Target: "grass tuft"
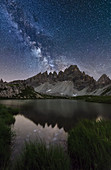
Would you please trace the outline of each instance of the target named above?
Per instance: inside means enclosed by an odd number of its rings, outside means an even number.
[[[17,113],[17,110],[14,109],[14,110],[10,108],[8,108],[2,105],[0,105],[0,170],[6,170],[6,168],[9,162],[11,151],[11,142],[13,135],[13,133],[12,133],[10,125],[14,123],[15,122],[15,118],[13,116],[14,113]]]
[[[68,150],[72,161],[73,169],[76,170],[82,169],[83,170],[100,170],[98,169],[105,170],[109,170],[111,166],[111,122],[109,121],[103,121],[97,122],[95,121],[85,120],[83,121],[82,121],[74,128],[69,132],[68,143]]]
[[[31,143],[26,143],[25,147],[21,155],[18,159],[16,163],[15,162],[14,170],[47,170],[70,170],[70,160],[68,156],[63,149],[59,146],[50,146],[48,149],[44,143],[33,143],[29,142]]]

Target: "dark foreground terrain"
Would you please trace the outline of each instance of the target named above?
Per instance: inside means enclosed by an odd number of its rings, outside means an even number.
[[[109,170],[111,166],[111,121],[97,120],[82,120],[73,127],[68,133],[67,149],[61,146],[49,145],[49,147],[47,147],[45,143],[43,141],[39,142],[38,141],[26,143],[22,152],[17,159],[12,162],[10,159],[12,142],[14,139],[14,132],[12,132],[11,127],[10,125],[14,123],[15,121],[13,115],[18,113],[18,110],[14,109],[8,108],[2,105],[0,105],[0,170],[36,170],[64,170],[75,170],[80,169],[87,170],[91,169],[92,170],[97,170],[101,169],[104,170]]]

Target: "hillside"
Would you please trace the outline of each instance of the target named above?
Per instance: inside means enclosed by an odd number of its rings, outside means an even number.
[[[2,78],[0,82],[0,98],[9,99],[11,98],[16,99],[32,99],[39,98],[43,98],[42,96],[35,91],[33,87],[29,86],[23,81],[18,81],[7,83],[8,82],[3,82]]]

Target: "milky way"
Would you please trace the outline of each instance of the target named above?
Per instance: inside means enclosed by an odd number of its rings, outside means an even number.
[[[22,79],[27,78],[36,74],[41,71],[42,72],[47,70],[48,72],[56,70],[56,71],[63,70],[71,64],[76,64],[83,70],[87,73],[97,78],[102,74],[105,73],[111,77],[111,10],[111,0],[100,0],[96,1],[86,0],[80,1],[82,0],[44,0],[1,0],[0,3],[0,77],[6,80]]]

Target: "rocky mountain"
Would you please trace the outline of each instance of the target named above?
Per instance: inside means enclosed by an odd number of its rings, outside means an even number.
[[[81,72],[77,66],[78,65],[71,65],[71,66],[67,68],[63,71],[61,71],[57,74],[56,72],[51,73],[51,71],[48,75],[47,71],[43,73],[40,73],[26,80],[22,80],[14,81],[9,83],[5,82],[4,83],[2,79],[0,82],[0,97],[5,98],[43,98],[44,94],[46,95],[59,96],[72,96],[91,95],[111,95],[111,82],[110,78],[106,75],[105,74],[101,76],[98,80],[99,81],[94,80],[94,78],[86,74],[84,73],[86,72]]]
[[[46,70],[46,72],[37,74],[37,75],[26,80],[26,84],[27,84],[30,86],[34,87],[35,91],[39,92],[40,93],[54,95],[70,96],[83,95],[100,95],[104,94],[105,95],[110,95],[106,93],[103,92],[108,88],[110,88],[111,82],[111,80],[105,74],[100,77],[98,81],[94,80],[94,78],[86,74],[84,73],[86,72],[81,72],[77,66],[78,65],[71,65],[71,66],[67,68],[63,71],[61,71],[57,74],[56,72],[50,73],[48,74]]]
[[[25,82],[26,81],[18,81],[7,83],[8,82],[3,82],[2,78],[0,81],[0,98],[13,98],[17,99],[15,98],[19,99],[18,98],[22,99],[31,98],[44,98],[36,92],[34,91],[33,87],[29,87]]]
[[[48,75],[47,71],[43,73],[40,73],[33,77],[26,80],[26,83],[34,87],[38,86],[46,82],[48,82],[52,84],[56,82],[68,81],[72,81],[74,83],[74,87],[79,90],[81,90],[86,87],[87,87],[96,83],[96,81],[92,78],[94,77],[91,77],[85,74],[85,72],[81,72],[77,66],[76,65],[72,65],[68,68],[64,70],[66,71],[61,71],[57,74],[56,72],[50,73]]]
[[[109,77],[105,74],[104,74],[98,79],[97,83],[100,87],[104,87],[105,86],[111,84],[111,81]]]

